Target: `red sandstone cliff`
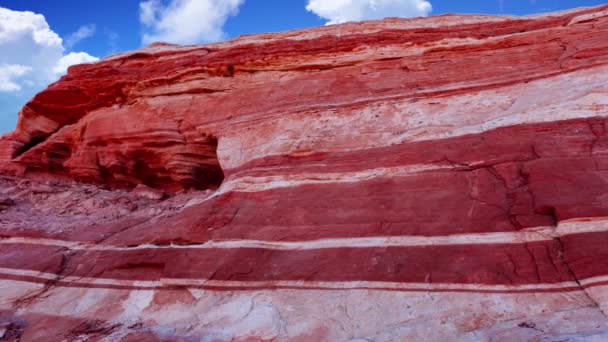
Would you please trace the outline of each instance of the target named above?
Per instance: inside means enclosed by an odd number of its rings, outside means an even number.
[[[608,337],[608,134],[608,6],[530,17],[450,16],[355,23],[274,34],[248,36],[205,46],[154,45],[134,52],[112,56],[96,64],[71,67],[67,75],[34,98],[21,110],[17,129],[0,140],[0,192],[0,336],[30,340],[191,341],[278,341],[533,340],[602,339]]]

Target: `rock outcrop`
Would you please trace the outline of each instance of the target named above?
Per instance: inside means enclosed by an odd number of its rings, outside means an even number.
[[[68,75],[39,94],[21,110],[17,129],[0,140],[1,190],[0,229],[0,337],[25,340],[196,341],[234,341],[581,340],[604,340],[608,333],[608,5],[530,17],[461,16],[454,15],[345,24],[274,34],[254,35],[203,46],[153,45],[137,51],[111,56],[95,64],[70,67]]]

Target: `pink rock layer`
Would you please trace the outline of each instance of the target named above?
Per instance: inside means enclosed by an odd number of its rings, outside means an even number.
[[[586,340],[608,338],[608,125],[608,5],[530,17],[446,16],[344,24],[276,34],[255,35],[203,46],[153,45],[137,51],[109,57],[98,63],[71,67],[67,76],[36,96],[21,110],[17,129],[0,139],[0,190],[5,203],[0,206],[0,336],[5,339],[42,340],[173,341],[223,341]]]

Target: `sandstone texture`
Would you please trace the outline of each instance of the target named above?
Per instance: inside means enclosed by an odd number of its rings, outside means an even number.
[[[608,333],[608,5],[529,17],[449,15],[415,19],[390,19],[244,37],[204,46],[152,45],[137,51],[111,56],[95,64],[70,67],[68,74],[32,99],[20,112],[17,129],[0,138],[0,339],[34,341],[606,341]]]

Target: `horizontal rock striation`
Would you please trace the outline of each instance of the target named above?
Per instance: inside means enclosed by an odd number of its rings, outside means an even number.
[[[608,122],[608,5],[529,17],[459,16],[454,15],[345,24],[274,34],[254,35],[203,46],[156,44],[137,51],[111,56],[95,64],[70,67],[69,74],[36,96],[21,110],[17,129],[0,140],[1,190],[7,204],[0,207],[0,335],[26,340],[105,339],[115,341],[158,340],[260,341],[547,340],[602,340],[608,337]]]

